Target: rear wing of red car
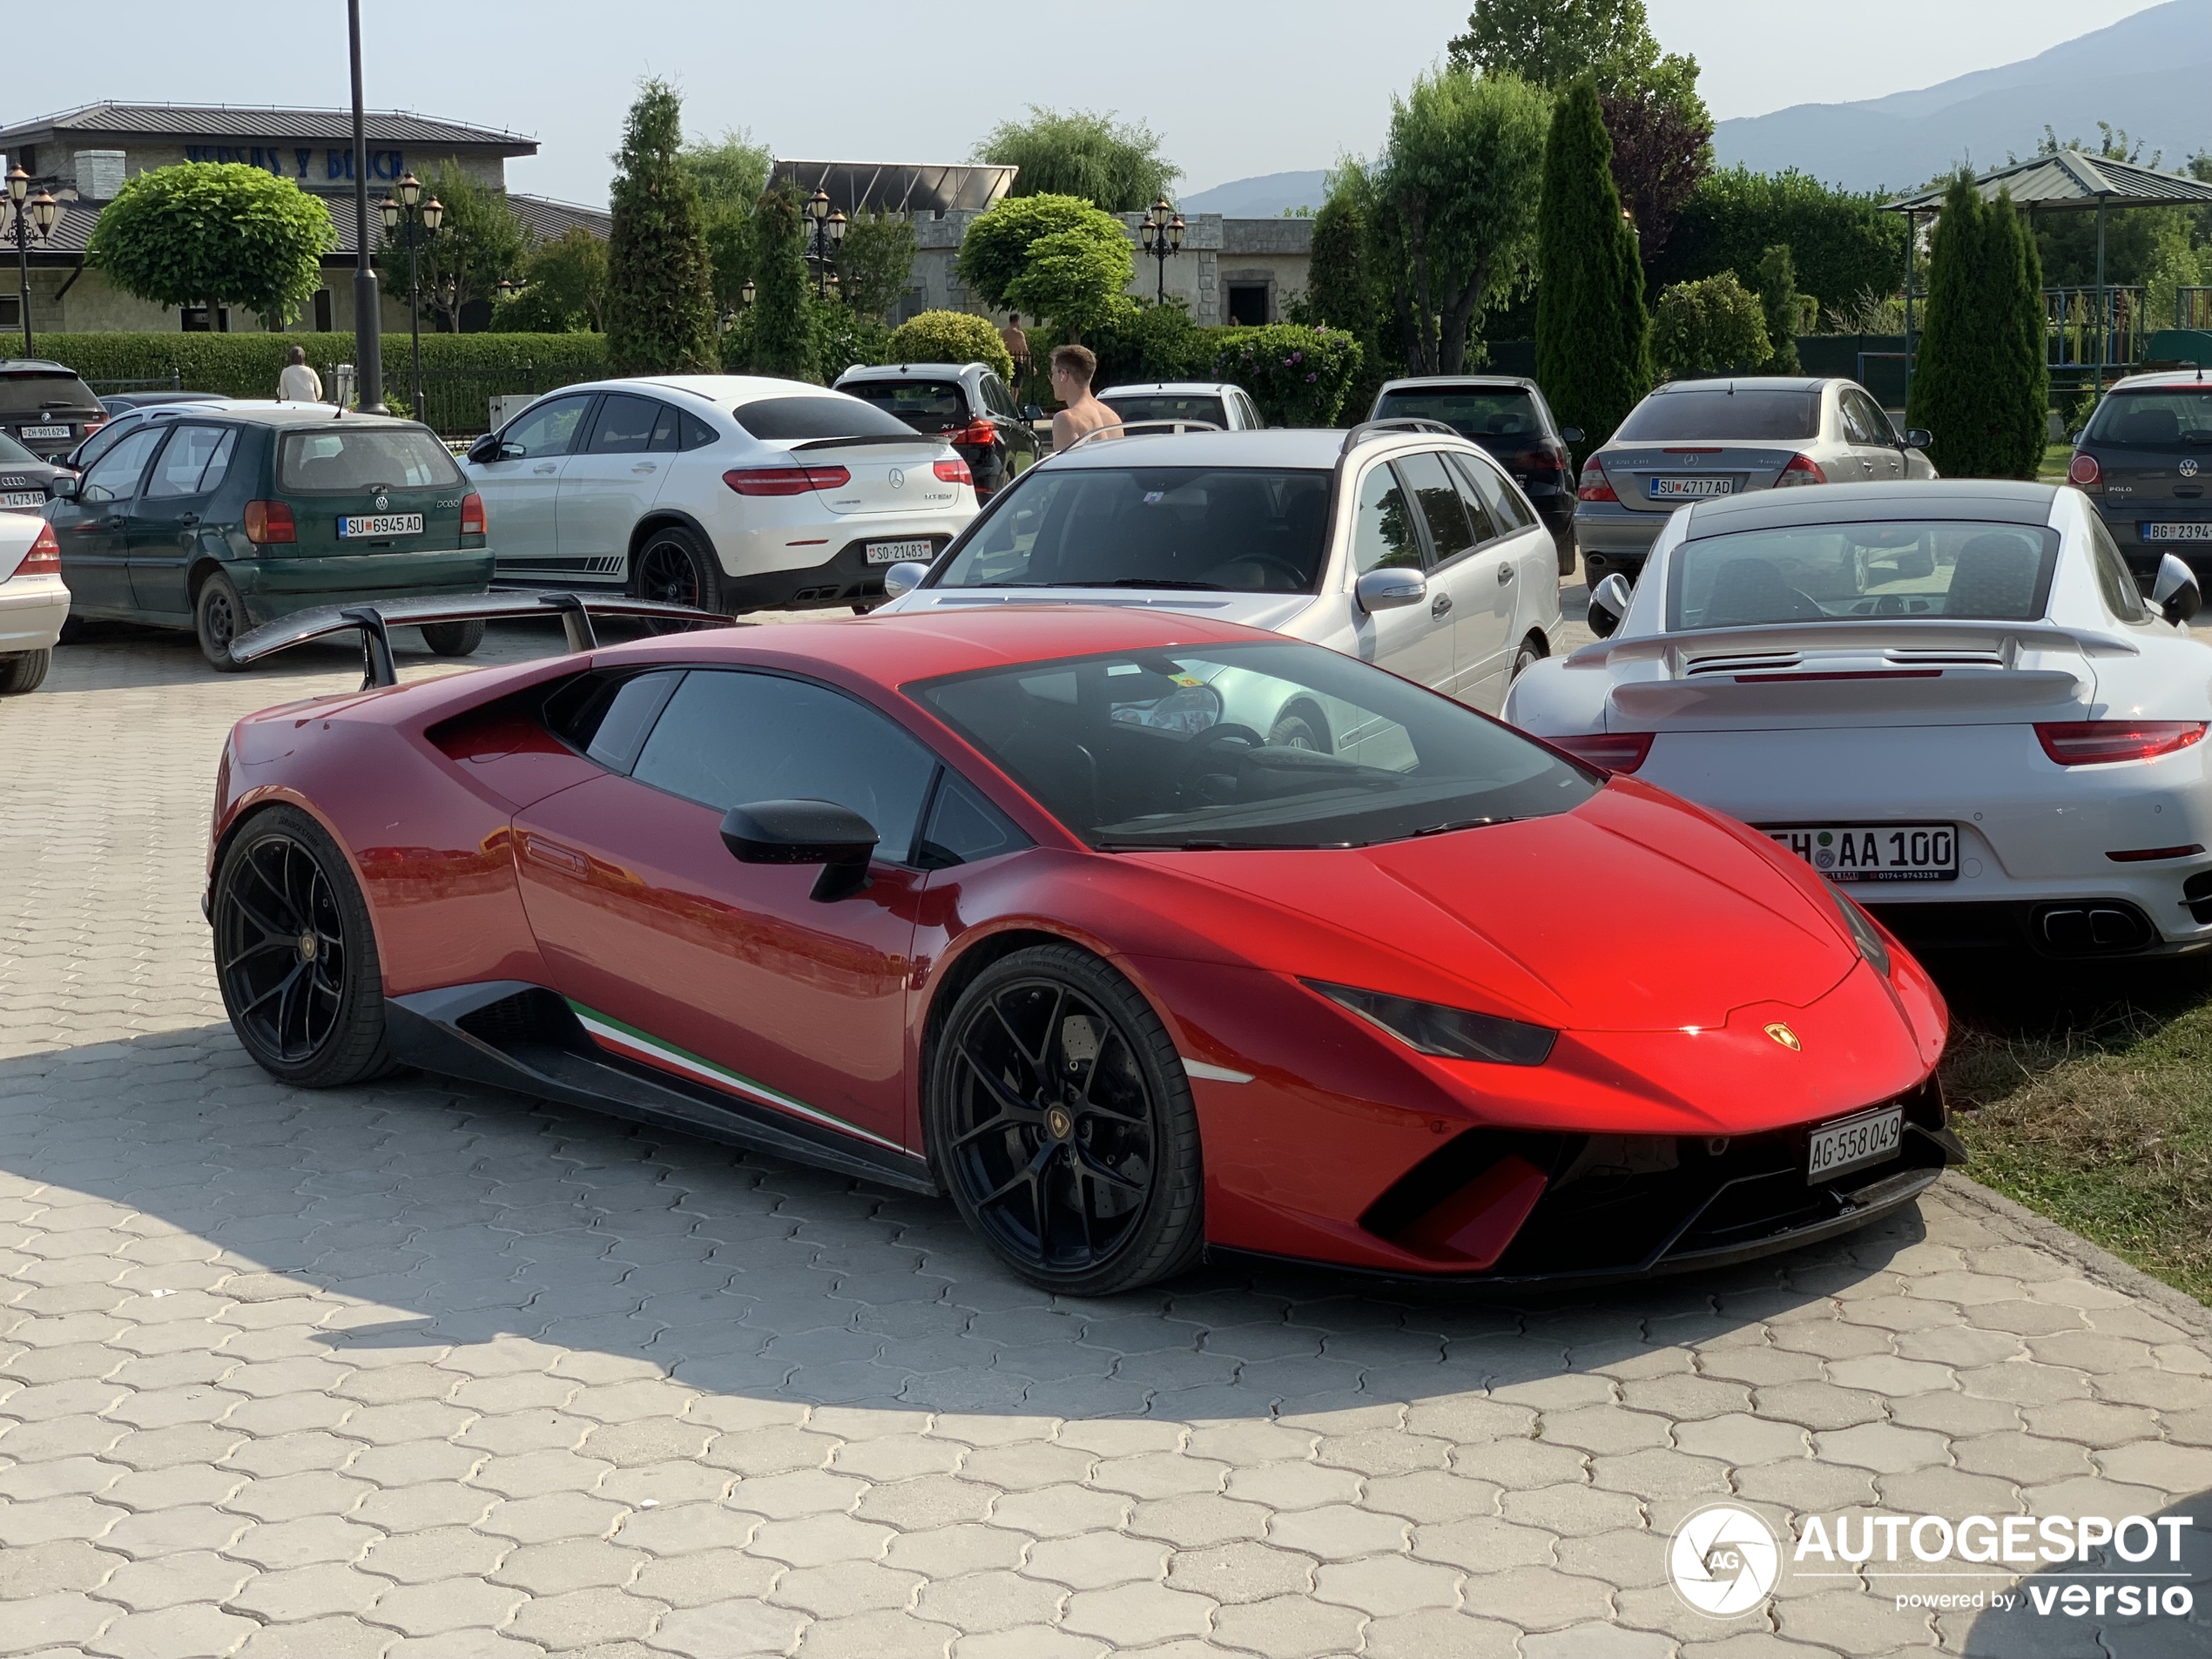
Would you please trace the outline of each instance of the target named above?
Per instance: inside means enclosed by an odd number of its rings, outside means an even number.
[[[356,631],[362,640],[365,690],[398,683],[388,634],[393,628],[560,615],[570,652],[590,651],[598,645],[592,617],[631,617],[717,627],[751,625],[729,616],[685,606],[610,595],[521,590],[438,597],[407,597],[307,609],[276,619],[233,639],[228,647],[233,661],[243,666],[310,640]]]

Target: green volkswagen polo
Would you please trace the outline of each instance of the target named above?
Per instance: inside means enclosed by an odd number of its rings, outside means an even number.
[[[72,600],[64,640],[87,618],[115,618],[193,631],[209,663],[231,671],[230,639],[252,627],[305,607],[409,595],[442,597],[486,592],[494,567],[483,506],[435,434],[418,423],[306,405],[288,408],[207,408],[130,433],[105,451],[79,475],[53,480],[47,513],[61,547],[61,570]],[[482,642],[482,623],[423,627],[424,642],[440,655],[466,656]]]

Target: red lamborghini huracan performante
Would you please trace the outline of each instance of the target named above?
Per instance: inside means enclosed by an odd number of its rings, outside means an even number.
[[[1852,902],[1760,834],[1639,782],[1593,769],[1461,705],[1342,654],[1185,614],[995,603],[970,610],[688,632],[264,711],[234,727],[219,768],[207,900],[221,992],[246,1050],[280,1080],[336,1087],[408,1064],[723,1137],[878,1183],[948,1196],[1011,1271],[1056,1291],[1107,1292],[1173,1275],[1211,1248],[1489,1284],[1635,1276],[1726,1263],[1838,1234],[1895,1211],[1962,1157],[1934,1080],[1947,1014],[1924,971]]]

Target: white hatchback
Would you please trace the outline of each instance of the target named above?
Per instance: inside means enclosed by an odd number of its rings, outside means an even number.
[[[1096,393],[1096,398],[1116,411],[1124,424],[1163,421],[1204,422],[1230,431],[1264,429],[1265,423],[1250,397],[1241,388],[1229,383],[1162,382],[1115,385]]]
[[[2199,597],[2188,567],[2168,557],[2148,606],[2112,537],[2080,490],[2032,483],[1952,481],[1816,487],[1702,502],[1670,516],[1633,590],[1616,574],[1592,596],[1592,626],[1603,638],[1521,677],[1507,699],[1506,718],[1572,753],[1739,818],[1851,892],[1915,947],[1986,946],[2067,957],[2173,954],[2212,948],[2212,647],[2187,629]]]
[[[933,558],[974,516],[978,506],[968,465],[941,437],[925,435],[859,398],[799,381],[745,376],[658,376],[588,383],[547,395],[470,448],[462,467],[484,500],[502,583],[604,589],[725,611],[846,604],[862,610],[883,595],[883,569],[899,561]]]

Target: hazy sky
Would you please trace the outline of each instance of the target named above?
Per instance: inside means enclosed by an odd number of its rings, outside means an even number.
[[[878,0],[771,5],[751,0],[656,0],[613,5],[571,0],[363,0],[368,103],[504,127],[540,139],[540,156],[510,165],[512,187],[571,200],[604,200],[609,155],[637,78],[657,72],[681,84],[693,131],[743,127],[790,158],[935,161],[962,159],[992,124],[1029,104],[1116,110],[1162,132],[1190,192],[1252,174],[1326,167],[1343,152],[1372,152],[1387,118],[1389,95],[1440,55],[1469,10],[1469,0],[1029,0],[1029,4],[929,6]],[[2006,0],[2000,26],[1986,0],[1647,0],[1662,44],[1700,58],[1704,94],[1718,118],[1760,113],[1789,105],[1873,98],[2029,56],[2143,8],[2143,0]],[[78,29],[8,78],[7,121],[105,99],[334,106],[348,100],[342,0],[195,10],[168,0],[77,0]]]

